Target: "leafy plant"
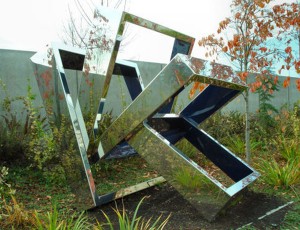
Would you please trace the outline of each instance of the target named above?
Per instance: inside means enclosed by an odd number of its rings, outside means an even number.
[[[161,221],[162,214],[153,222],[152,223],[152,218],[146,220],[138,215],[138,212],[141,205],[145,197],[141,199],[141,200],[138,204],[133,214],[132,218],[130,218],[124,207],[124,205],[122,211],[121,211],[117,208],[114,209],[114,210],[118,218],[118,228],[116,229],[123,230],[141,230],[139,229],[148,230],[155,230],[153,229],[162,230],[166,226],[169,220],[170,216],[170,214],[165,220]],[[103,225],[101,225],[98,221],[98,229],[100,230],[104,229],[103,226],[107,225],[111,230],[115,229],[113,224],[109,217],[103,212],[103,214],[107,220],[107,224]]]
[[[278,163],[275,159],[269,160],[265,160],[261,159],[261,163],[257,165],[262,173],[262,179],[268,184],[274,187],[279,187],[288,188],[293,185],[298,184],[300,183],[300,163],[299,159],[292,159],[285,163],[284,162]]]
[[[2,90],[4,97],[0,103],[1,112],[0,131],[0,160],[3,162],[9,162],[16,161],[24,159],[24,144],[26,140],[26,136],[28,133],[29,123],[28,119],[29,119],[25,109],[18,113],[14,109],[14,105],[22,103],[25,97],[14,96],[16,97],[10,97],[7,90],[6,85],[0,80],[0,87]]]
[[[7,206],[6,203],[6,198],[14,194],[15,192],[15,191],[11,186],[8,182],[7,184],[6,178],[8,175],[8,168],[4,166],[3,166],[0,171],[0,221],[2,218],[2,212],[3,208]]]
[[[239,112],[233,111],[231,111],[227,113],[222,113],[218,112],[216,113],[201,124],[200,127],[202,128],[211,135],[219,141],[222,142],[223,139],[233,135],[238,135],[242,137],[244,137],[244,131],[245,123],[244,116]]]
[[[88,218],[84,214],[84,212],[80,214],[77,218],[75,213],[70,217],[64,220],[61,219],[58,211],[56,207],[56,205],[54,205],[52,210],[43,215],[42,215],[35,211],[34,216],[36,229],[41,230],[47,229],[48,230],[88,230],[92,228],[94,226],[88,222]]]
[[[6,178],[8,175],[9,169],[7,167],[3,166],[0,171],[0,197],[4,198],[3,197],[3,196],[12,195],[16,192],[12,189],[10,184],[6,182]]]
[[[279,146],[279,150],[280,152],[282,157],[287,161],[295,159],[300,158],[300,141],[297,139],[289,139],[281,137],[283,138],[278,142],[277,142]]]

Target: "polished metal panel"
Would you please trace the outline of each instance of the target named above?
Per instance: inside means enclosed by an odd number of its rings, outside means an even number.
[[[70,159],[70,155],[61,157],[66,161],[64,165],[68,180],[76,196],[80,208],[90,208],[154,185],[166,179],[209,220],[213,220],[245,187],[256,179],[259,175],[256,171],[232,153],[204,131],[198,128],[200,124],[247,88],[245,84],[234,72],[230,67],[196,58],[190,56],[195,39],[178,32],[128,13],[104,8],[96,8],[94,24],[90,34],[90,45],[85,53],[81,50],[54,43],[45,58],[36,53],[31,59],[34,64],[36,77],[50,123],[59,127],[64,122],[73,129],[73,137],[66,137],[67,141],[75,146]],[[161,70],[145,88],[137,65],[128,61],[116,60],[124,29],[125,23],[131,23],[175,38],[170,63]],[[102,161],[111,158],[123,156],[137,152],[154,168],[163,176],[106,194],[98,194],[89,162]],[[101,119],[106,100],[108,90],[113,74],[123,76],[132,101],[108,128],[100,135],[98,128],[98,123]],[[175,146],[182,139],[186,140],[219,169],[225,175],[229,182],[224,182],[196,163]],[[178,96],[185,95],[187,90],[195,90],[199,84],[203,86],[196,95],[184,103],[177,114],[171,113]],[[91,114],[95,121],[89,128],[83,111]]]
[[[95,206],[97,198],[94,182],[88,162],[86,152],[86,147],[88,144],[88,137],[83,120],[83,118],[77,96],[71,98],[70,82],[73,76],[69,77],[67,73],[73,73],[69,71],[65,71],[64,66],[76,70],[77,62],[75,67],[70,64],[65,64],[66,60],[70,60],[72,55],[75,58],[85,57],[83,52],[78,49],[67,47],[63,45],[52,44],[51,55],[47,58],[51,58],[49,63],[45,62],[45,59],[36,54],[31,59],[34,64],[36,80],[37,80],[40,92],[42,96],[49,120],[52,125],[52,128],[63,125],[67,128],[67,133],[65,133],[69,146],[77,145],[76,149],[69,151],[70,155],[66,156],[62,155],[63,164],[68,182],[77,199],[77,204],[80,209],[87,209]],[[83,68],[83,61],[81,64],[81,68]],[[71,129],[73,126],[73,133]]]
[[[181,54],[177,54],[172,60],[152,81],[138,97],[132,102],[106,131],[102,135],[100,139],[105,153],[109,152],[112,148],[123,140],[129,139],[132,134],[138,130],[142,121],[153,115],[171,99],[175,95],[192,82],[198,82],[220,86],[230,86],[234,89],[244,89],[246,85],[238,83],[242,83],[234,73],[231,68],[199,59],[194,58]],[[225,78],[225,74],[228,76]]]
[[[126,12],[123,12],[119,26],[117,34],[117,42],[123,35],[126,22],[127,23],[131,23],[160,33],[171,37],[175,38],[175,40],[172,52],[172,57],[178,53],[191,54],[195,39],[191,37],[176,31],[163,26],[142,18]],[[103,138],[101,136],[98,147],[99,151],[99,158],[104,157],[104,155],[111,150],[113,146],[109,147],[102,143]],[[104,86],[102,98],[106,97],[107,92],[108,88],[110,82],[111,72],[108,72]],[[119,43],[116,43],[112,57],[110,63],[113,63],[109,66],[109,70],[113,70],[112,66],[115,61],[116,55],[117,57],[118,47]],[[174,98],[170,98],[169,103],[164,104],[169,108],[165,110],[169,112],[172,106],[172,101],[173,103]],[[99,15],[100,18],[102,18],[102,8],[97,8],[94,15]],[[177,48],[181,45],[184,48]],[[102,117],[99,114],[98,117]],[[106,14],[104,17],[107,18]],[[136,98],[137,94],[134,95]],[[119,15],[117,20],[119,20]]]
[[[109,152],[112,148],[123,140],[129,139],[132,132],[138,128],[145,119],[155,112],[167,102],[169,98],[187,83],[193,75],[191,70],[181,62],[179,55],[178,58],[174,58],[152,81],[145,89],[128,107],[101,136],[101,141],[105,153]]]
[[[152,81],[104,133],[101,137],[104,152],[108,152],[121,141],[125,140],[151,165],[188,200],[196,207],[203,216],[210,220],[214,219],[226,205],[250,183],[260,175],[256,171],[235,156],[227,149],[203,131],[196,128],[199,124],[239,94],[247,86],[239,80],[231,68],[181,54],[177,54],[174,58]],[[232,185],[224,185],[173,145],[184,137],[222,171],[226,174],[231,181]],[[156,113],[172,96],[182,92],[182,88],[194,82],[209,84],[177,115]]]
[[[129,140],[129,144],[133,146],[163,177],[193,205],[197,208],[197,209],[206,219],[211,220],[215,219],[220,212],[235,198],[240,194],[240,191],[258,177],[258,173],[246,164],[239,162],[241,165],[244,171],[247,170],[247,173],[239,178],[236,183],[228,187],[224,185],[212,176],[204,169],[185,155],[158,132],[152,128],[145,122],[144,127]],[[235,173],[238,174],[239,170]]]

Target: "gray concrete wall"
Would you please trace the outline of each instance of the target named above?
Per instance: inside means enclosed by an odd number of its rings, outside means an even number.
[[[5,83],[5,89],[0,85],[0,100],[2,101],[6,98],[13,98],[27,95],[27,91],[28,85],[30,85],[34,94],[37,96],[35,102],[37,106],[41,106],[42,102],[41,98],[39,94],[38,87],[33,73],[33,69],[31,64],[30,57],[35,53],[28,51],[20,51],[12,50],[0,49],[0,79],[3,85]],[[25,118],[23,112],[24,104],[19,100],[12,103],[11,108],[13,113],[19,118]],[[4,111],[0,107],[0,115],[3,115]]]
[[[0,89],[0,98],[2,102],[5,97],[25,96],[27,93],[27,87],[29,83],[32,88],[32,90],[36,97],[35,103],[37,107],[42,106],[42,101],[33,72],[33,69],[30,58],[35,52],[0,49],[0,78],[5,85],[7,90],[5,92],[1,86]],[[129,95],[123,78],[119,76],[113,76],[110,88],[109,89],[107,100],[104,110],[108,112],[111,110],[116,117],[130,102]],[[291,86],[287,89],[280,88],[280,92],[275,92],[273,100],[275,107],[279,108],[285,104],[292,106],[296,101],[300,100],[300,93],[296,88],[294,83],[295,79],[291,79]],[[143,62],[137,62],[145,86],[161,71],[165,64]],[[224,112],[235,110],[242,112],[245,112],[245,103],[242,95],[231,102],[225,107],[223,109]],[[250,112],[257,112],[259,102],[257,94],[250,93]],[[12,109],[19,117],[22,117],[22,110],[23,106],[22,103],[14,103]],[[188,100],[188,90],[187,88],[185,94],[181,96],[175,108],[177,111],[181,110],[182,101]],[[0,111],[1,115],[4,111]]]

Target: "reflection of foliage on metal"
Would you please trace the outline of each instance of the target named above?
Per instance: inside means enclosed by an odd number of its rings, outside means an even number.
[[[192,99],[197,91],[198,90],[200,94],[208,85],[208,84],[197,82],[195,82],[192,87],[190,91],[189,92],[189,98]]]
[[[223,65],[218,64],[214,62],[211,63],[212,67],[212,74],[215,78],[220,79],[227,80],[227,81],[235,83],[236,82],[240,82],[239,78],[235,75],[231,67]]]
[[[53,58],[53,51],[51,47],[48,47],[47,52],[48,63],[51,67],[53,63],[52,64]]]
[[[195,73],[199,73],[201,70],[205,68],[205,62],[204,60],[196,59],[192,59],[191,63],[192,65],[191,67]]]
[[[110,37],[106,35],[113,33],[112,32],[109,25],[109,19],[102,15],[98,8],[95,10],[94,19],[94,23],[89,33],[87,48],[86,59],[89,60],[95,60],[99,59],[99,55],[97,52],[101,51],[102,52],[112,52],[112,51],[114,44],[114,40]],[[91,67],[89,63],[85,63],[84,67],[84,71],[87,76],[88,74],[92,68],[92,71],[97,73],[97,64],[95,64],[101,61],[102,60],[98,60],[98,62],[94,63]]]
[[[183,188],[191,189],[197,192],[205,183],[204,178],[205,177],[200,174],[194,172],[196,171],[189,170],[184,168],[180,169],[178,169],[174,177],[177,183],[178,182],[181,186],[185,187]],[[207,182],[207,177],[206,180]]]

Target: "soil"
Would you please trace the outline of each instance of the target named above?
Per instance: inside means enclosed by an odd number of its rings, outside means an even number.
[[[140,207],[138,214],[148,220],[151,216],[154,220],[161,215],[163,220],[171,213],[171,217],[165,229],[237,229],[248,224],[250,224],[258,229],[279,229],[284,217],[290,206],[283,208],[278,211],[259,220],[259,216],[260,218],[270,211],[279,207],[287,203],[277,197],[271,196],[261,193],[257,193],[247,190],[244,195],[243,199],[233,207],[229,208],[226,213],[220,216],[215,221],[210,222],[203,218],[191,204],[187,201],[170,185],[166,183],[162,185],[153,187],[133,194],[90,211],[89,215],[97,219],[101,222],[107,222],[103,216],[102,211],[104,211],[111,219],[112,223],[117,223],[116,215],[113,210],[116,206],[120,209],[125,208],[127,212],[132,214],[135,210],[137,205],[143,197],[147,196]]]

